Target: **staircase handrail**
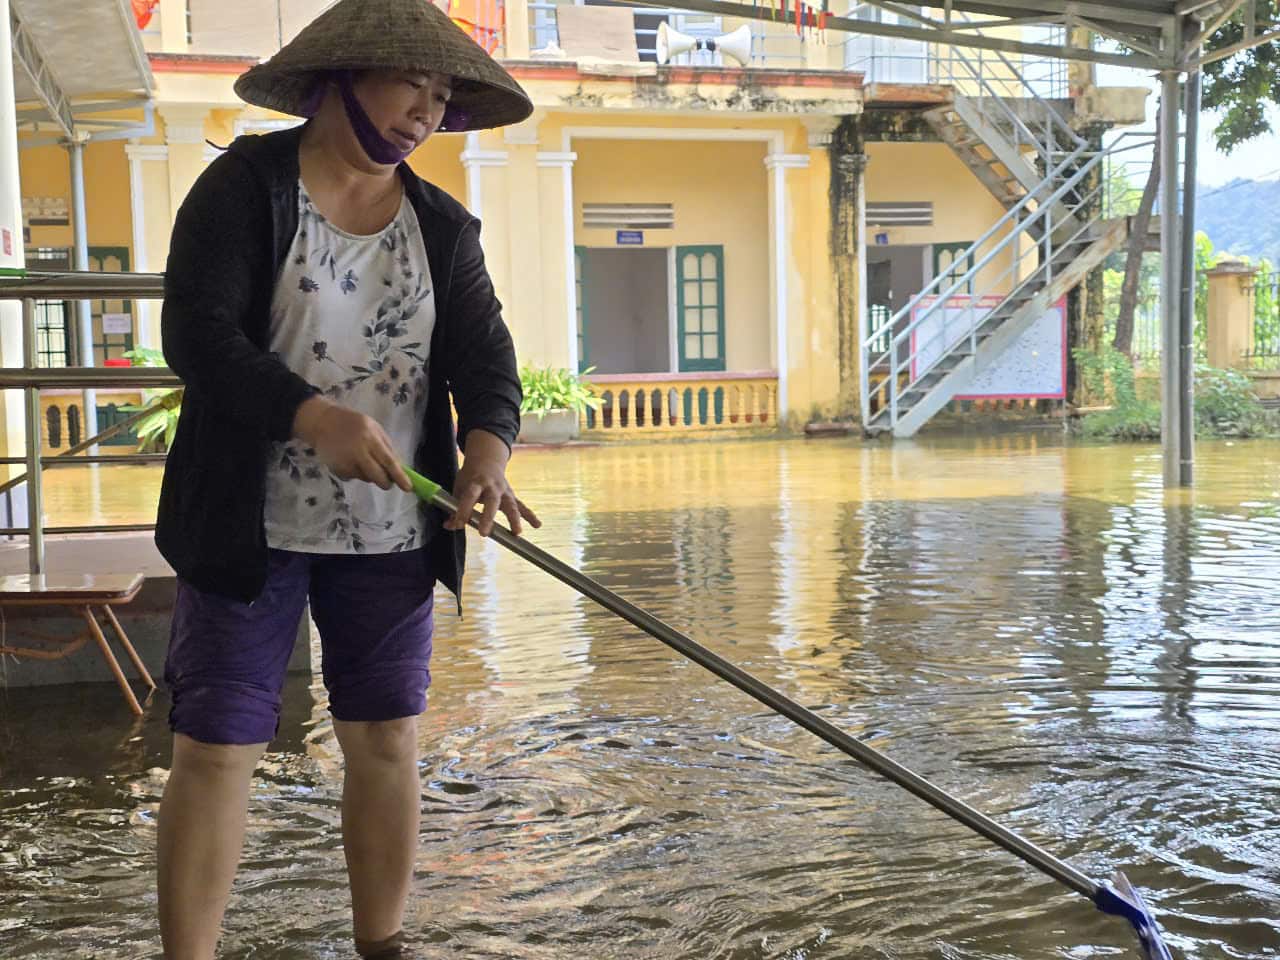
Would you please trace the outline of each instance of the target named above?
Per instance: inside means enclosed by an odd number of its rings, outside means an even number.
[[[975,66],[972,59],[958,46],[947,46],[947,59],[931,58],[938,68],[936,82],[947,78],[955,88],[955,63],[963,64],[969,79],[977,84],[985,99],[993,100],[1017,133],[1040,152],[1046,161],[1043,169],[1051,169],[1053,148],[1059,141],[1078,147],[1085,142],[1055,108],[1032,86],[1019,67],[1001,51],[980,51],[979,65]],[[1002,83],[1017,83],[1025,93],[1019,99],[1036,101],[1050,125],[1043,144],[1018,114],[1009,105],[1009,97],[997,90],[982,65],[988,54],[1006,70],[1008,79],[1002,79]],[[953,9],[950,16],[978,36],[987,36],[982,27],[983,20]]]
[[[939,72],[937,80],[951,80],[954,89],[955,71],[954,64],[962,64],[966,69],[968,79],[976,83],[983,96],[979,99],[993,101],[1023,142],[1035,147],[1046,160],[1046,170],[1051,166],[1053,148],[1060,141],[1078,148],[1086,143],[1056,109],[1043,98],[1023,76],[1019,68],[1000,51],[994,51],[994,58],[1008,71],[1011,78],[1021,84],[1027,94],[1026,98],[1037,103],[1048,120],[1050,129],[1043,143],[1009,104],[1008,97],[996,90],[985,70],[973,63],[960,47],[951,47],[946,61],[934,59],[941,66],[944,62],[950,69]],[[982,22],[958,13],[957,18],[968,24]],[[982,35],[981,29],[974,29],[974,33]]]
[[[1088,147],[1081,147],[1071,153],[1044,181],[1015,204],[963,252],[955,255],[955,262],[961,262],[975,254],[993,237],[1006,227],[1013,227],[1006,238],[963,276],[946,295],[950,295],[970,280],[972,275],[1015,238],[1025,233],[1027,227],[1047,212],[1049,206],[1069,190],[1069,185],[1061,184],[1028,215],[1031,205],[1039,200],[1040,189],[1051,187],[1055,179],[1088,152]],[[875,340],[912,311],[923,298],[938,295],[938,290],[953,272],[949,270],[938,275],[903,307],[880,326],[868,332],[868,342]],[[1091,168],[1106,152],[1100,152],[1088,164]]]
[[[909,313],[925,298],[936,296],[939,301],[944,301],[971,283],[987,264],[1025,232],[1027,227],[1051,213],[1050,207],[1068,193],[1089,173],[1112,154],[1109,150],[1094,155],[1062,184],[1054,190],[1054,194],[1020,225],[1022,229],[1012,231],[962,275],[942,294],[931,293],[928,288],[915,296],[910,303],[873,332],[872,336],[883,336],[896,322]],[[1106,185],[1104,181],[1092,189],[1087,196],[1079,199],[1070,210],[1078,210],[1087,206],[1087,201],[1099,195]],[[960,263],[984,242],[980,239],[966,251],[955,258]],[[954,268],[940,275],[929,287],[938,286],[955,273]],[[1099,214],[1082,225],[1076,235],[1101,219]],[[893,337],[894,347],[911,329],[906,329]],[[1072,240],[1051,244],[1060,248]],[[1140,144],[1126,149],[1141,149]],[[988,231],[988,238],[996,231]],[[886,350],[882,357],[890,353]]]
[[[995,258],[1024,237],[1029,226],[1043,218],[1045,225],[1044,237],[988,282],[983,292],[972,295],[974,300],[981,299],[1013,273],[1027,254],[1038,254],[1047,247],[1038,266],[1017,282],[1008,296],[1015,295],[1048,271],[1052,278],[1055,250],[1079,241],[1101,218],[1099,214],[1083,220],[1069,238],[1055,243],[1052,238],[1053,217],[1063,215],[1055,209],[1069,194],[1076,193],[1075,201],[1067,206],[1070,214],[1086,209],[1105,190],[1105,182],[1100,182],[1082,196],[1076,190],[1077,185],[1114,154],[1114,150],[1094,153],[1056,188],[1031,215],[978,260],[975,252],[1000,228],[999,224],[957,258],[960,263],[972,256],[977,260],[968,270],[958,274],[954,268],[945,272],[903,308],[869,334],[865,343],[870,344],[889,335],[888,348],[875,355],[864,353],[863,371],[887,368],[890,394],[890,409],[878,413],[873,419],[888,411],[892,422],[897,420],[897,381],[899,374],[918,358],[924,344],[914,343],[903,361],[896,359],[899,349],[923,323],[977,278]],[[985,319],[985,314],[979,319],[970,318],[969,328],[922,367],[917,364],[912,377],[913,381],[926,376],[951,352],[951,348],[967,339],[973,344],[977,329]],[[1150,142],[1135,144],[1124,149],[1150,149]],[[1001,222],[1007,224],[1017,218],[1012,209]],[[932,301],[918,314],[915,309],[931,297]],[[892,329],[905,319],[906,323],[896,332]],[[1036,192],[1023,199],[1028,203]]]

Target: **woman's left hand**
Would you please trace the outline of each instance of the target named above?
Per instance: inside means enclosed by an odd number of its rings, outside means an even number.
[[[505,468],[510,456],[510,451],[502,440],[486,431],[475,429],[468,434],[463,462],[452,492],[459,505],[458,511],[445,521],[444,528],[450,530],[464,530],[475,507],[482,506],[483,514],[478,525],[479,534],[486,537],[490,534],[499,509],[506,517],[512,533],[519,535],[523,531],[522,519],[537,529],[542,524],[534,512],[517,498],[505,476]]]

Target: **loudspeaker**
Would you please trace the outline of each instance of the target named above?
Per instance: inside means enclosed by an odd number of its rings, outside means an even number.
[[[666,64],[674,57],[694,49],[706,50],[712,52],[718,51],[741,66],[745,66],[750,62],[751,48],[751,34],[748,25],[743,25],[732,32],[713,39],[709,38],[696,38],[675,30],[664,21],[659,25],[656,43],[656,51],[657,59],[660,64]]]

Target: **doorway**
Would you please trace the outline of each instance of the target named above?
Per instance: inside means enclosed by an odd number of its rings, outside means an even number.
[[[578,248],[579,353],[582,368],[592,367],[599,374],[665,373],[671,370],[669,289],[670,283],[668,250],[662,249]]]

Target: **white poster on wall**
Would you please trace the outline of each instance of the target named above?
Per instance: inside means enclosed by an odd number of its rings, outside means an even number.
[[[993,362],[977,374],[970,389],[955,399],[1061,399],[1066,397],[1066,302],[1065,297],[1044,312]],[[920,323],[912,333],[913,360],[911,366],[912,379],[964,338],[1003,298],[952,296],[944,308],[934,311]],[[936,298],[924,298],[915,313],[932,305]]]
[[[133,334],[132,316],[128,313],[103,313],[102,318],[102,329],[104,334],[121,335]]]

